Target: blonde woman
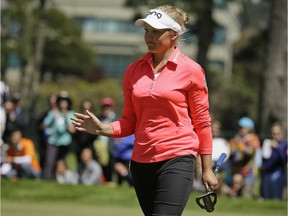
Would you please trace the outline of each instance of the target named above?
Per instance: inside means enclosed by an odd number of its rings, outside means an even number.
[[[116,137],[124,137],[135,133],[135,138],[130,169],[133,177],[135,190],[144,215],[148,216],[155,215],[181,215],[188,200],[192,189],[194,174],[195,159],[199,153],[202,161],[203,182],[207,191],[214,190],[218,182],[212,171],[212,164],[211,160],[212,148],[211,120],[209,115],[208,92],[206,85],[204,71],[198,64],[183,54],[177,45],[178,38],[184,30],[187,22],[187,14],[181,10],[168,5],[164,5],[148,12],[146,18],[137,20],[134,24],[138,27],[144,27],[145,31],[144,39],[148,49],[147,53],[128,67],[123,80],[124,104],[122,115],[118,120],[108,124],[101,123],[95,115],[88,111],[84,114],[76,113],[72,119],[77,130],[100,135]]]

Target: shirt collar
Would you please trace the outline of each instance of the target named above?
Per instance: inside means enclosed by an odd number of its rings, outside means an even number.
[[[174,64],[176,67],[178,64],[178,60],[179,56],[181,53],[180,49],[178,48],[180,47],[176,47],[170,56],[167,62],[167,64],[170,63]],[[147,62],[151,62],[152,60],[152,54],[151,52],[147,52],[141,59]]]

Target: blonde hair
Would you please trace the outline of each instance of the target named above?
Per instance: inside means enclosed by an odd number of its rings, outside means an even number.
[[[169,5],[162,5],[164,6],[160,6],[156,8],[159,9],[166,13],[169,16],[181,26],[182,32],[186,30],[186,25],[188,22],[188,17],[186,13],[182,10],[173,6]]]

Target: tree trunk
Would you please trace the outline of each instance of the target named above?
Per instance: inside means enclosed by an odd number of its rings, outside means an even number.
[[[269,39],[267,47],[266,64],[267,64],[263,73],[263,86],[262,99],[260,119],[260,127],[261,133],[267,135],[270,131],[271,124],[276,121],[280,121],[283,125],[286,132],[287,130],[287,61],[287,14],[287,0],[271,0],[272,7],[271,8],[271,17],[269,31]]]
[[[32,15],[33,14],[33,10],[32,6],[30,2],[26,2],[26,4],[23,4],[21,9],[25,17],[25,19],[21,24],[21,33],[19,39],[20,47],[21,47],[20,51],[21,65],[21,69],[20,86],[19,88],[21,93],[22,101],[25,101],[24,106],[27,107],[25,108],[30,107],[32,97],[30,96],[31,92],[31,79],[34,73],[34,58],[33,54],[32,37],[33,28],[35,19]]]
[[[45,41],[45,28],[43,20],[44,20],[44,13],[46,0],[40,0],[39,14],[37,27],[36,32],[35,50],[34,53],[34,72],[33,76],[31,80],[32,96],[30,107],[29,107],[32,112],[34,109],[36,99],[40,81],[41,70],[41,66],[43,61],[43,52]]]
[[[39,85],[40,79],[40,70],[42,62],[43,57],[44,37],[43,11],[45,4],[45,0],[40,0],[39,15],[36,25],[35,32],[35,44],[36,45],[32,46],[31,41],[32,43],[31,34],[27,41],[31,44],[27,44],[30,55],[27,57],[26,62],[25,68],[24,66],[23,71],[24,76],[22,77],[21,88],[21,92],[24,102],[25,100],[25,105],[31,112],[33,109],[35,100]],[[28,32],[32,30],[32,17],[31,17],[29,22],[26,27]],[[31,16],[28,12],[32,12],[30,7],[27,11],[27,16]]]
[[[202,66],[206,73],[208,73],[208,63],[207,54],[209,50],[209,47],[213,38],[215,24],[212,18],[212,12],[213,2],[212,0],[202,1],[202,6],[198,13],[197,13],[199,18],[197,24],[197,32],[199,37],[198,50],[197,58],[197,62]],[[205,77],[209,78],[209,75]],[[208,82],[209,84],[209,79]]]

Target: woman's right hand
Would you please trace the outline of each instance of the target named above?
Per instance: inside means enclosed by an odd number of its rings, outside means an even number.
[[[96,116],[87,110],[86,109],[86,114],[76,113],[74,113],[74,117],[71,118],[72,122],[76,129],[76,130],[93,134],[99,134],[99,132],[101,132],[102,123],[100,121]]]

